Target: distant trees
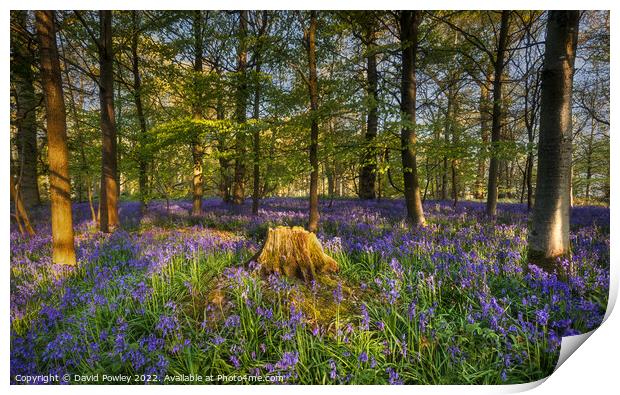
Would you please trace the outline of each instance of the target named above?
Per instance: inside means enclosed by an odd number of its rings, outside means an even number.
[[[528,239],[528,258],[550,272],[555,268],[556,258],[570,253],[569,227],[570,223],[572,141],[572,91],[575,59],[579,26],[579,11],[549,11],[548,18],[543,71],[542,72],[540,131],[538,149],[538,168],[535,199]]]
[[[227,203],[241,204],[251,192],[253,215],[258,213],[260,199],[270,195],[309,197],[308,229],[318,230],[320,196],[372,199],[406,197],[406,217],[413,225],[425,222],[421,201],[451,199],[455,205],[466,199],[486,199],[488,214],[497,215],[497,201],[520,201],[533,207],[539,173],[545,168],[537,165],[545,11],[337,11],[235,11],[57,11],[56,22],[63,87],[67,101],[67,140],[75,201],[88,200],[101,230],[112,231],[118,226],[118,199],[140,199],[143,208],[149,198],[191,198],[190,214],[200,215],[204,197],[218,195]],[[571,122],[573,127],[572,186],[576,204],[602,204],[609,200],[609,14],[604,11],[585,11],[581,23]],[[48,149],[37,114],[42,88],[37,82],[37,45],[33,45],[32,12],[11,12],[11,174],[24,210],[49,196]]]
[[[69,155],[67,147],[67,137],[65,108],[58,51],[56,41],[56,28],[53,11],[38,11],[35,13],[37,34],[39,41],[42,86],[45,98],[49,158],[51,212],[52,232],[52,260],[54,264],[76,265],[71,201],[71,186],[69,172]]]

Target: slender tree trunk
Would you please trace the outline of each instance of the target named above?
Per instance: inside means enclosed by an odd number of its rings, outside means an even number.
[[[72,218],[71,195],[69,171],[69,158],[67,146],[66,119],[59,58],[56,43],[56,35],[53,11],[36,11],[36,26],[40,47],[41,77],[45,100],[47,124],[48,147],[52,233],[52,262],[56,264],[75,265],[76,259]]]
[[[452,194],[453,206],[456,207],[458,200],[459,189],[458,180],[458,155],[459,139],[456,118],[459,111],[457,98],[458,92],[456,88],[456,83],[457,77],[454,72],[451,72],[450,86],[448,90],[448,105],[446,123],[446,137],[451,136],[451,144],[449,145],[451,154],[450,167],[451,174]]]
[[[309,78],[308,82],[310,101],[310,107],[311,129],[310,137],[309,158],[310,164],[312,169],[310,175],[309,208],[309,215],[308,230],[311,232],[317,232],[319,220],[318,199],[318,178],[319,174],[318,151],[319,126],[317,117],[318,105],[318,80],[317,71],[316,48],[317,12],[313,10],[310,13],[310,23],[307,32],[305,33],[309,64]]]
[[[592,164],[593,146],[595,126],[595,121],[593,118],[591,121],[591,128],[588,143],[586,159],[586,183],[585,198],[586,204],[590,204],[590,196],[592,173]]]
[[[527,157],[524,169],[522,169],[523,176],[522,177],[520,193],[519,201],[521,205],[522,204],[524,203],[526,187],[527,177],[527,168],[529,160]],[[520,165],[519,168],[521,170]]]
[[[19,187],[15,182],[14,178],[11,174],[10,179],[10,194],[14,204],[15,210],[15,214],[14,214],[19,230],[22,235],[26,232],[31,236],[35,234],[35,232],[30,223],[26,208],[25,208],[20,194]]]
[[[11,11],[11,37],[12,59],[10,71],[15,90],[14,91],[16,108],[16,119],[19,171],[18,183],[20,196],[24,206],[28,208],[40,204],[40,198],[38,186],[38,177],[37,162],[38,158],[36,112],[37,103],[34,86],[34,80],[33,65],[35,61],[30,42],[30,34],[27,29],[27,11]]]
[[[425,161],[425,167],[427,176],[424,191],[422,197],[423,204],[426,200],[429,187],[432,178],[430,176],[429,160],[428,156],[426,156]]]
[[[373,27],[369,27],[365,40],[367,55],[367,81],[366,94],[369,105],[367,119],[367,126],[365,136],[366,147],[363,153],[362,162],[362,167],[360,175],[360,198],[366,200],[375,199],[376,195],[375,189],[377,152],[374,146],[377,134],[378,122],[377,95],[378,78],[377,67],[377,60],[375,40],[375,32]]]
[[[122,136],[122,128],[117,127],[116,130],[117,143],[116,154],[117,160],[116,158],[117,167],[116,171],[117,193],[117,201],[120,200],[121,190],[123,186],[122,181],[122,148],[123,139]],[[115,102],[115,109],[116,113],[115,118],[115,125],[122,124],[122,101]],[[116,97],[121,97],[121,85],[117,83],[117,90]]]
[[[235,117],[239,127],[235,140],[235,160],[234,173],[233,196],[233,203],[236,205],[242,205],[245,199],[245,192],[246,150],[247,140],[245,134],[245,130],[247,99],[247,78],[246,74],[247,62],[247,45],[246,41],[247,29],[247,11],[239,11],[239,36],[238,59],[237,71],[238,75],[236,99],[236,112]]]
[[[260,196],[260,130],[256,128],[253,132],[253,185],[252,208],[252,214],[257,215],[258,213]],[[258,79],[260,75],[261,67],[260,62],[257,55],[256,66],[257,79],[254,102],[254,109],[253,116],[255,120],[259,120],[260,108],[260,82]]]
[[[483,199],[485,194],[484,191],[484,183],[486,164],[486,153],[484,152],[489,141],[489,126],[490,110],[489,106],[490,100],[489,90],[485,82],[481,82],[479,85],[480,89],[480,103],[479,108],[480,114],[480,118],[481,140],[484,148],[478,158],[478,163],[476,181],[476,188],[475,195],[476,199]]]
[[[195,75],[194,98],[192,109],[192,115],[194,120],[200,120],[203,118],[202,89],[200,81],[201,75],[203,71],[203,16],[202,11],[194,11],[193,27],[194,41],[194,71]],[[204,148],[199,136],[194,136],[191,143],[193,168],[192,189],[193,202],[192,207],[192,216],[198,216],[202,214],[203,180],[203,166]]]
[[[255,46],[255,56],[256,82],[254,102],[253,118],[258,121],[260,116],[261,84],[261,65],[262,47],[260,46],[260,42],[265,34],[267,27],[268,19],[268,15],[267,11],[262,11],[262,23],[258,37],[259,45]],[[257,127],[253,132],[253,177],[252,215],[257,215],[259,207],[260,195],[260,131]]]
[[[533,203],[533,187],[532,183],[533,165],[534,160],[533,155],[534,154],[528,154],[529,158],[527,170],[527,207],[528,211],[530,211],[532,207]]]
[[[449,93],[447,99],[446,112],[446,116],[444,126],[444,147],[445,153],[443,157],[442,175],[441,182],[441,199],[444,201],[448,200],[448,186],[449,160],[447,152],[451,151],[450,140],[450,129],[452,109],[452,94]]]
[[[492,129],[491,130],[491,155],[487,193],[487,200],[486,211],[488,216],[495,217],[496,213],[498,196],[498,180],[499,160],[497,151],[501,135],[502,105],[502,76],[505,64],[505,53],[507,47],[510,11],[503,10],[502,13],[498,47],[494,65],[493,98]]]
[[[87,197],[91,214],[92,222],[96,224],[98,221],[98,217],[95,211],[93,201],[93,194],[92,183],[89,178],[88,180],[87,178]]]
[[[579,11],[549,11],[542,78],[540,130],[539,136],[537,184],[535,201],[528,238],[528,256],[530,260],[550,272],[557,268],[556,258],[570,254],[569,223],[570,219],[570,175],[572,158],[572,120],[571,107],[574,64],[579,22]]]
[[[418,44],[418,30],[422,15],[420,11],[401,11],[400,20],[400,25],[402,52],[401,110],[405,123],[401,130],[401,150],[404,184],[404,193],[407,210],[407,221],[413,225],[425,225],[425,221],[421,199],[417,172],[416,153],[417,136],[416,129],[416,59]]]
[[[136,108],[136,112],[140,128],[139,145],[140,150],[138,159],[139,183],[139,191],[141,207],[144,210],[147,204],[147,162],[145,149],[147,130],[147,126],[142,103],[142,89],[139,62],[138,50],[140,30],[140,11],[132,11],[132,20],[133,28],[131,45],[132,63],[132,70],[134,82],[133,88],[134,92],[134,103]]]
[[[111,232],[119,226],[118,207],[117,153],[117,142],[115,118],[113,84],[114,80],[113,67],[112,31],[111,27],[112,17],[112,11],[100,11],[100,40],[98,44],[100,68],[100,79],[99,83],[101,110],[101,117],[100,121],[102,133],[102,171],[100,201],[100,228],[102,232]]]
[[[224,203],[232,203],[232,198],[231,194],[232,178],[230,173],[231,161],[229,157],[229,148],[227,144],[227,140],[220,135],[217,140],[217,146],[219,167],[220,179],[219,185],[220,195]],[[225,120],[225,113],[222,95],[217,95],[216,102],[216,116],[217,120]],[[220,79],[221,79],[221,70],[217,64],[215,69]]]
[[[445,154],[442,160],[443,162],[442,168],[441,183],[441,200],[446,201],[444,200],[448,200],[448,170],[449,172],[448,165],[448,158]],[[449,145],[449,142],[446,142],[446,145]],[[447,140],[447,133],[445,136]]]

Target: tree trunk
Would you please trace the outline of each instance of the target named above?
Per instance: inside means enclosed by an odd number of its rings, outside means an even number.
[[[488,216],[495,217],[496,213],[498,196],[498,180],[499,160],[497,151],[501,136],[502,104],[502,76],[505,64],[505,55],[508,38],[508,28],[510,12],[505,10],[502,14],[498,46],[494,65],[493,98],[492,129],[491,130],[491,155],[487,193],[487,200],[486,211]]]
[[[30,34],[27,29],[27,11],[11,11],[11,36],[12,60],[10,69],[11,75],[11,81],[14,85],[14,90],[16,109],[16,119],[19,171],[18,184],[20,196],[24,206],[28,208],[40,204],[40,198],[38,186],[38,178],[37,161],[38,157],[36,113],[37,101],[35,96],[33,66],[35,61],[30,42]]]
[[[255,46],[256,78],[256,83],[254,101],[254,105],[253,118],[258,121],[260,116],[261,84],[261,58],[262,52],[261,41],[266,32],[268,20],[268,15],[267,11],[262,11],[262,22],[258,36],[259,44]],[[260,129],[256,128],[253,131],[253,152],[254,156],[253,171],[253,185],[252,208],[252,214],[257,215],[258,213],[260,196]]]
[[[456,84],[458,77],[454,72],[451,72],[451,77],[449,81],[448,98],[448,103],[446,117],[446,138],[451,137],[451,142],[448,147],[450,148],[451,155],[450,166],[451,175],[452,193],[453,206],[456,207],[458,200],[459,189],[458,180],[458,153],[459,141],[458,130],[456,122],[456,118],[459,111],[457,98],[458,92]]]
[[[556,258],[570,253],[569,225],[570,217],[570,175],[572,158],[572,120],[571,107],[574,64],[579,22],[579,11],[549,11],[547,26],[544,63],[542,75],[540,128],[538,154],[538,168],[536,186],[536,195],[528,240],[528,255],[530,260],[550,272],[557,268]]]
[[[112,11],[100,11],[100,40],[98,44],[100,68],[100,77],[99,86],[100,92],[101,116],[100,121],[102,133],[102,171],[100,201],[100,228],[102,232],[111,232],[119,226],[118,205],[117,156],[117,142],[115,118],[113,84],[114,80],[113,67],[112,32],[111,26],[112,20]]]
[[[203,32],[202,11],[194,11],[193,27],[194,41],[194,64],[193,68],[195,81],[192,114],[194,120],[201,120],[203,116],[202,105],[202,89],[200,81],[201,75],[203,71]],[[203,166],[204,148],[198,135],[193,137],[191,144],[193,169],[192,188],[193,205],[192,203],[192,216],[198,216],[202,214],[203,180]]]
[[[93,201],[93,194],[92,183],[89,178],[87,181],[87,197],[89,205],[89,210],[90,208],[92,222],[96,224],[98,221],[98,217],[95,211]]]
[[[134,82],[133,91],[134,89],[134,103],[136,107],[136,112],[140,128],[139,145],[140,152],[138,156],[139,186],[139,192],[141,207],[144,210],[147,204],[147,163],[145,149],[147,130],[147,126],[142,103],[141,81],[138,50],[140,26],[140,11],[132,11],[132,20],[133,28],[131,45],[132,63],[132,70]]]
[[[416,59],[418,43],[418,30],[421,19],[421,11],[401,11],[400,20],[400,25],[402,52],[401,110],[404,124],[401,130],[401,150],[404,184],[404,193],[407,210],[407,221],[414,225],[425,225],[417,172],[416,153],[417,134],[416,129]]]
[[[219,183],[219,187],[220,195],[224,203],[232,203],[232,198],[231,193],[232,179],[230,170],[231,164],[231,160],[229,157],[229,148],[226,143],[228,141],[222,136],[218,136],[217,141],[217,146],[220,178]],[[217,95],[216,102],[216,116],[217,120],[221,120],[225,119],[225,113],[223,99],[221,95]],[[221,78],[221,69],[216,65],[215,69],[218,74],[219,78]]]
[[[480,90],[480,102],[479,106],[480,118],[480,124],[482,147],[481,152],[478,158],[478,163],[476,181],[475,199],[484,199],[484,183],[486,163],[486,152],[484,152],[489,141],[489,123],[490,111],[489,107],[490,97],[488,88],[486,82],[482,82],[479,84]]]
[[[53,11],[36,11],[36,27],[40,45],[41,78],[45,101],[47,124],[48,148],[52,233],[52,262],[56,264],[75,265],[76,259],[72,218],[71,196],[69,170],[69,158],[67,146],[66,117],[58,52],[56,44],[56,35]]]
[[[239,11],[239,31],[238,64],[237,68],[238,78],[237,84],[236,111],[235,117],[238,124],[238,130],[235,139],[235,158],[234,173],[233,196],[233,204],[239,205],[243,204],[245,197],[245,184],[246,160],[245,155],[247,143],[245,133],[246,112],[247,102],[247,78],[246,74],[247,62],[247,45],[246,41],[247,29],[247,11]]]
[[[443,158],[441,181],[441,200],[448,200],[448,158],[445,154]],[[446,132],[444,135],[446,141],[445,142],[446,146],[449,146],[448,135]]]
[[[377,135],[378,121],[377,96],[378,77],[377,70],[377,60],[375,40],[375,31],[371,25],[368,30],[365,40],[367,54],[366,58],[367,62],[367,83],[366,92],[368,104],[367,126],[365,136],[365,147],[362,158],[362,167],[360,175],[360,191],[359,195],[361,199],[366,200],[375,199],[376,195],[375,189],[377,152],[374,146],[374,141]]]
[[[13,200],[15,212],[14,216],[19,230],[22,235],[26,232],[31,236],[35,234],[28,217],[26,209],[22,201],[18,185],[16,185],[13,174],[10,177],[10,191],[11,199]]]
[[[309,77],[308,84],[310,100],[310,109],[311,127],[309,153],[309,160],[312,168],[310,176],[309,207],[309,214],[308,231],[316,233],[319,221],[318,198],[318,178],[319,174],[318,153],[318,148],[319,128],[317,116],[318,104],[318,83],[316,53],[317,12],[313,10],[310,13],[310,22],[309,27],[305,35],[308,55],[309,67]]]
[[[263,248],[250,260],[261,264],[261,273],[266,274],[276,273],[293,278],[298,278],[308,283],[316,279],[318,275],[338,272],[338,264],[334,259],[325,254],[321,245],[315,234],[307,231],[300,227],[291,227],[280,226],[275,228],[269,228]]]
[[[260,193],[260,131],[257,127],[253,132],[253,184],[252,207],[252,215],[258,215]],[[257,75],[257,84],[255,92],[254,109],[253,117],[257,120],[259,119],[260,105],[260,81],[258,80],[261,69],[259,61],[257,57],[256,71]]]
[[[590,196],[592,173],[592,164],[593,146],[595,126],[595,121],[593,118],[591,121],[591,128],[588,143],[586,158],[586,179],[585,200],[586,204],[590,204]]]

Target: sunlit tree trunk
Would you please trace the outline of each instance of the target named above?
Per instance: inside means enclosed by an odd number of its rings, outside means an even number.
[[[52,262],[56,264],[75,265],[76,259],[72,218],[71,197],[69,170],[69,158],[67,146],[66,117],[56,38],[54,11],[36,11],[36,27],[39,44],[42,86],[45,98],[47,126],[50,191],[52,231]]]
[[[500,162],[497,151],[501,136],[502,106],[502,76],[505,64],[505,53],[507,47],[510,11],[502,11],[501,24],[500,29],[498,46],[494,66],[493,97],[492,127],[491,132],[491,158],[489,168],[489,174],[487,192],[487,200],[486,209],[487,215],[494,217],[496,214],[498,195],[498,175]]]
[[[100,69],[100,79],[99,83],[101,108],[100,121],[102,133],[102,171],[100,201],[100,228],[102,232],[112,232],[119,226],[118,207],[117,151],[117,141],[114,105],[114,95],[113,88],[114,78],[113,69],[112,26],[112,11],[99,11],[100,23],[100,40],[98,44]]]
[[[401,112],[405,122],[401,130],[401,150],[404,184],[404,193],[407,211],[407,221],[414,225],[425,225],[417,172],[416,153],[417,134],[416,129],[416,59],[418,43],[418,30],[421,19],[421,11],[401,11],[400,20],[400,28],[402,51],[401,108]]]
[[[40,204],[40,199],[38,184],[37,158],[38,160],[36,113],[37,101],[35,95],[33,65],[35,60],[32,50],[30,34],[27,28],[27,11],[11,11],[11,52],[12,56],[10,69],[14,90],[16,109],[17,146],[19,166],[18,188],[21,199],[25,207],[30,207]]]
[[[200,77],[203,71],[203,18],[202,11],[194,11],[193,27],[194,41],[194,63],[193,68],[195,75],[195,82],[192,109],[192,115],[194,120],[200,120],[203,118],[202,87],[200,83]],[[192,215],[197,216],[202,215],[203,179],[203,167],[204,147],[198,136],[195,135],[191,143],[193,168],[192,189],[193,202],[192,207]]]
[[[360,175],[360,191],[359,195],[361,199],[375,199],[376,195],[375,189],[377,152],[374,146],[377,134],[378,122],[377,96],[378,76],[377,69],[376,40],[374,28],[370,26],[365,37],[367,69],[367,81],[366,94],[369,107],[368,109],[367,122],[365,137],[366,146],[362,158],[362,167]]]
[[[233,196],[233,204],[239,205],[243,204],[245,197],[246,149],[247,141],[244,124],[246,120],[247,94],[247,78],[246,74],[247,62],[247,45],[246,41],[247,29],[247,11],[239,11],[239,31],[238,29],[239,41],[237,67],[238,78],[237,82],[236,103],[236,108],[235,117],[240,129],[238,131],[235,138],[235,154]]]
[[[309,65],[309,77],[308,82],[310,101],[310,109],[311,127],[309,153],[309,159],[312,170],[310,174],[309,207],[309,215],[308,230],[311,232],[317,232],[319,220],[318,199],[318,179],[319,173],[318,150],[319,127],[317,118],[318,104],[318,80],[317,71],[316,48],[317,12],[313,10],[310,13],[310,21],[308,29],[305,34]]]
[[[577,43],[579,11],[549,11],[548,17],[541,94],[541,109],[538,152],[538,167],[535,200],[528,237],[528,245],[529,259],[549,272],[556,269],[556,258],[570,253],[569,233],[572,148],[572,116],[571,107],[575,54]]]

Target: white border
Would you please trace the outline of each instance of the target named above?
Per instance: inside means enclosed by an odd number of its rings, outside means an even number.
[[[580,348],[547,379],[534,383],[511,386],[412,386],[381,388],[373,386],[294,386],[253,386],[250,391],[257,394],[274,393],[290,395],[291,393],[310,394],[319,391],[332,393],[368,393],[378,391],[407,394],[418,393],[512,393],[534,388],[531,393],[536,394],[559,393],[566,394],[611,393],[619,384],[617,360],[620,353],[620,322],[619,313],[610,314],[617,298],[619,265],[617,249],[613,248],[620,219],[616,212],[619,202],[620,188],[616,180],[620,150],[618,139],[612,136],[611,141],[611,215],[611,291],[606,320]],[[587,2],[571,0],[555,1],[460,1],[435,0],[431,1],[355,0],[336,1],[322,0],[292,2],[279,0],[257,1],[230,0],[226,1],[185,1],[155,0],[145,1],[109,0],[105,1],[69,0],[60,1],[4,0],[1,6],[4,12],[0,21],[1,49],[5,59],[2,63],[2,87],[0,91],[5,103],[0,109],[5,141],[8,135],[9,103],[9,19],[8,10],[13,9],[98,9],[335,9],[411,9],[415,8],[432,9],[577,9],[584,6],[590,9],[611,9],[612,46],[611,101],[615,103],[619,86],[614,73],[618,46],[613,32],[618,20],[616,16],[618,2],[593,0]],[[178,388],[159,386],[148,387],[136,386],[111,387],[107,386],[69,386],[61,387],[9,386],[9,322],[3,320],[0,333],[2,356],[0,360],[0,383],[14,393],[40,393],[51,394],[63,392],[76,393],[107,393],[111,390],[168,394]],[[10,296],[8,271],[9,267],[9,195],[8,191],[9,161],[8,148],[5,144],[2,151],[4,162],[0,171],[5,185],[0,197],[5,214],[0,216],[2,236],[0,251],[3,267],[7,275],[4,282],[3,299],[0,316],[8,318]],[[250,388],[226,386],[221,387],[185,386],[183,392],[203,394],[214,391],[225,394],[247,392]],[[615,125],[617,120],[616,111],[611,111],[611,124]]]

